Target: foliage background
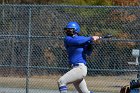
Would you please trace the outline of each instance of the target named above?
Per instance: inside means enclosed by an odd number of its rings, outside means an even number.
[[[100,6],[98,5],[111,6],[119,6],[117,5],[122,6],[139,6],[140,4],[140,0],[1,0],[0,3],[9,4],[59,4],[63,5],[61,4],[66,5],[96,5]]]

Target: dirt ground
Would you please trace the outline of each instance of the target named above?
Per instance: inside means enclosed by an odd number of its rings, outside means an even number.
[[[104,92],[119,93],[121,87],[125,85],[128,85],[131,80],[135,78],[135,75],[130,75],[132,76],[87,76],[85,79],[87,83],[88,88],[91,90],[99,92]],[[56,90],[58,88],[57,85],[57,80],[61,77],[58,75],[49,75],[47,76],[34,76],[29,78],[29,88],[39,89],[37,88],[44,89],[52,89]],[[19,88],[25,88],[26,86],[26,78],[12,77],[0,77],[0,87],[8,87],[12,88],[10,87]],[[68,85],[69,90],[74,90],[74,88],[72,84]]]

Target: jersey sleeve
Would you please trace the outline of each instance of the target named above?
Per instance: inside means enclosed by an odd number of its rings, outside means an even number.
[[[65,43],[67,43],[67,45],[81,45],[87,42],[92,40],[92,37],[86,37],[82,36],[78,36],[76,37],[72,38],[74,37],[66,37],[65,39]]]

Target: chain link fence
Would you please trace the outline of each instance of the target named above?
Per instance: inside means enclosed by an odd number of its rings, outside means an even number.
[[[0,79],[0,93],[60,93],[57,89],[57,81],[59,77],[69,70],[69,67],[67,61],[67,55],[63,46],[63,39],[64,35],[63,32],[63,28],[67,22],[72,21],[76,21],[80,24],[81,28],[80,34],[85,36],[90,35],[99,35],[101,36],[109,33],[113,35],[112,39],[101,40],[95,44],[93,53],[88,59],[87,67],[88,65],[88,74],[86,78],[87,84],[90,90],[92,90],[96,92],[119,93],[121,86],[128,84],[131,80],[139,78],[139,66],[129,65],[128,62],[134,62],[135,58],[132,54],[132,49],[140,49],[140,7],[138,6],[131,7],[113,6],[78,6],[56,5],[0,5]],[[74,89],[73,86],[69,85],[69,90],[74,93]]]

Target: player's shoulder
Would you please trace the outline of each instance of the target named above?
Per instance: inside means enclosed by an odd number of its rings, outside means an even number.
[[[77,35],[73,36],[67,36],[63,39],[65,40],[76,39],[85,38],[85,36],[80,36]]]
[[[74,38],[84,38],[85,36],[76,35],[74,36],[72,37]]]
[[[64,39],[64,42],[66,42],[72,39],[72,37],[68,36],[67,35]]]
[[[65,40],[73,38],[70,36],[66,36],[64,39]]]

